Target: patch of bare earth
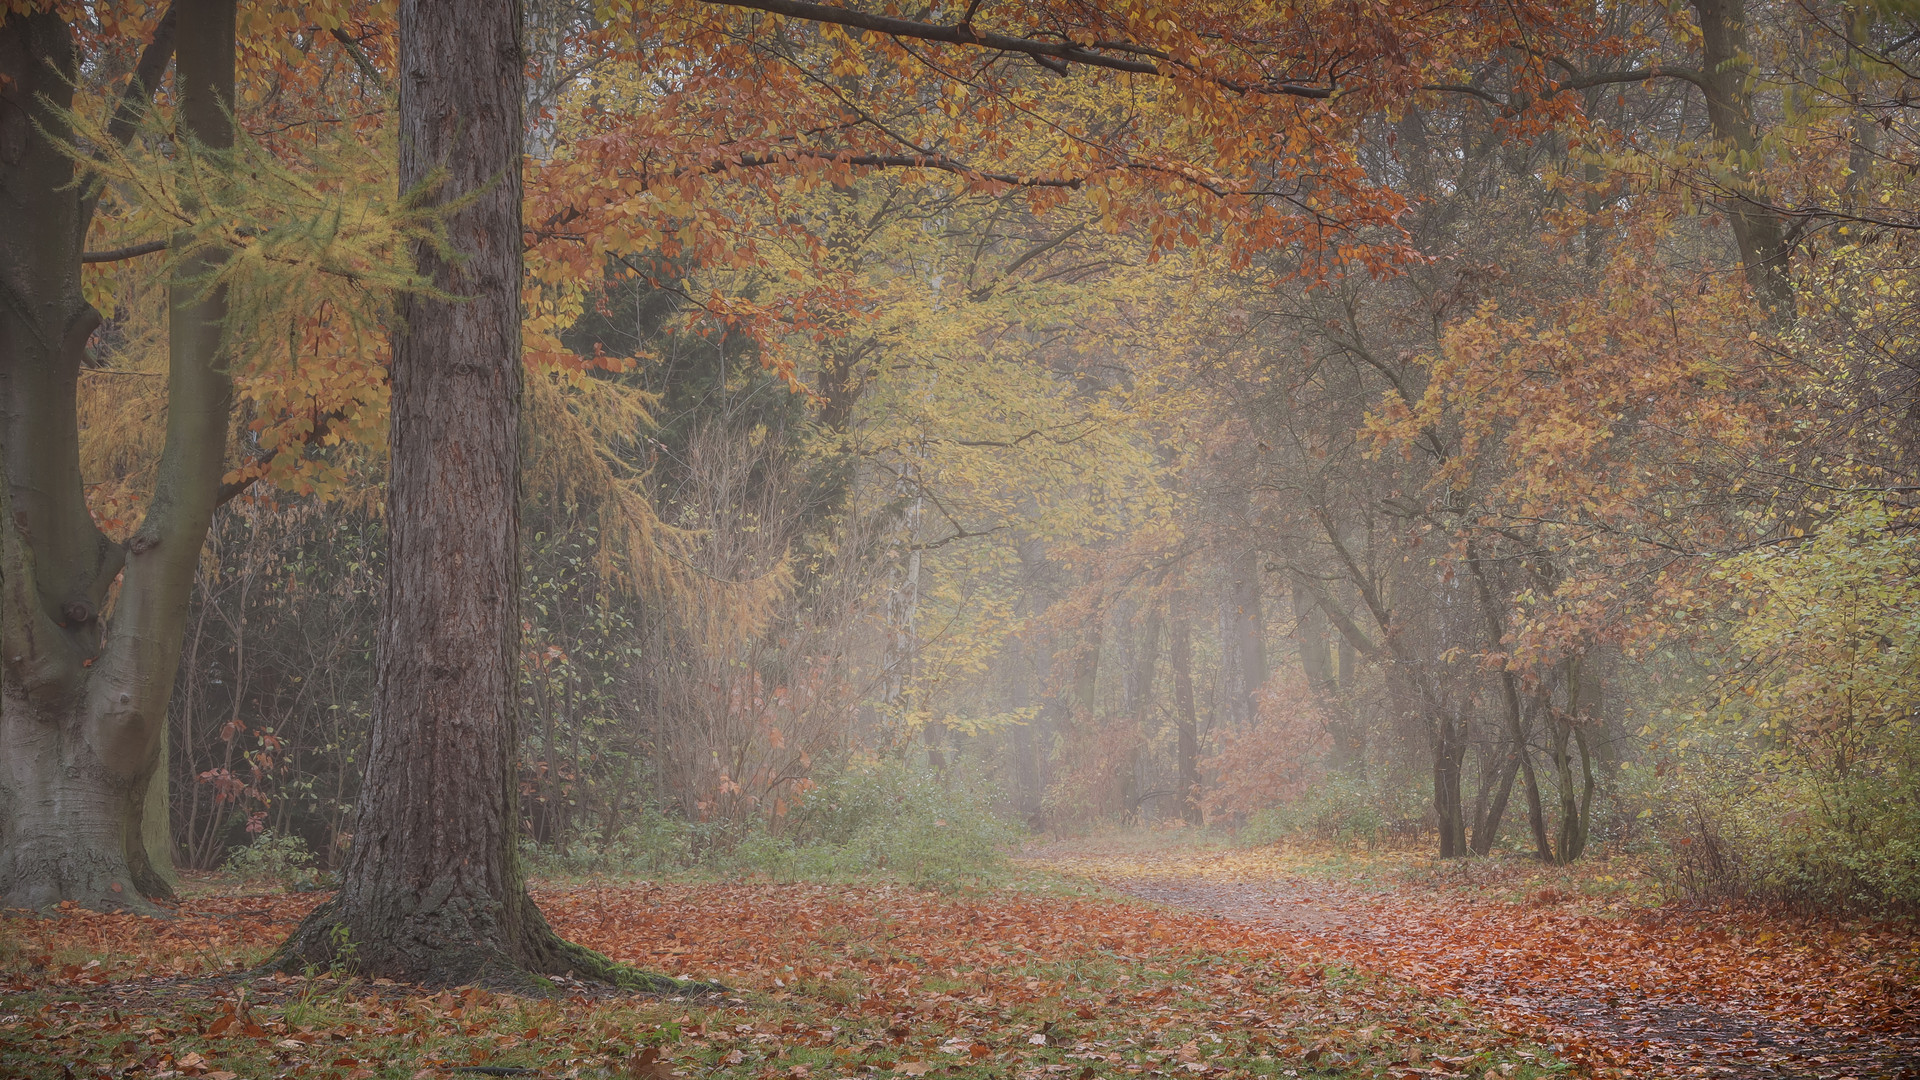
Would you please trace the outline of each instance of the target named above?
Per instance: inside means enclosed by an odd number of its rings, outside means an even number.
[[[1728,1077],[1807,1080],[1920,1080],[1920,944],[1911,927],[1779,921],[1751,913],[1660,910],[1609,918],[1588,912],[1551,894],[1533,905],[1478,901],[1423,887],[1371,892],[1289,872],[1284,858],[1258,853],[1189,850],[1157,851],[1060,845],[1028,852],[1029,862],[1086,877],[1131,896],[1243,923],[1254,936],[1280,935],[1293,947],[1351,967],[1382,972],[1470,1002],[1494,1015],[1513,1032],[1558,1043],[1604,1069],[1633,1077]]]

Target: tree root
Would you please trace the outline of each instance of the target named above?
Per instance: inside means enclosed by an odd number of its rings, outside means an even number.
[[[436,927],[405,918],[382,928],[386,933],[355,935],[336,897],[315,909],[258,972],[265,973],[311,974],[323,970],[362,976],[380,976],[425,987],[475,986],[524,996],[553,997],[563,992],[549,976],[569,976],[640,994],[697,996],[728,991],[723,984],[679,979],[621,964],[598,952],[562,939],[528,902],[521,918],[506,918],[491,924],[507,932],[479,936],[483,940],[451,940]]]

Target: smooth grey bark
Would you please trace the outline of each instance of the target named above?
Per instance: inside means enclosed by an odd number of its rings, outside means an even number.
[[[520,333],[523,66],[520,5],[468,0],[404,0],[399,12],[400,189],[441,205],[465,200],[447,216],[447,253],[422,244],[413,252],[420,271],[444,297],[417,294],[404,299],[392,334],[390,476],[386,507],[390,541],[368,764],[339,892],[303,922],[272,963],[284,969],[344,962],[366,974],[437,985],[475,983],[537,990],[537,973],[571,973],[663,988],[675,982],[629,972],[555,935],[529,897],[517,858],[518,477],[523,360]]]
[[[218,252],[203,252],[183,262],[171,292],[168,418],[154,493],[138,529],[123,547],[103,536],[88,514],[79,467],[76,392],[87,340],[101,319],[80,293],[80,258],[94,202],[92,185],[59,148],[79,63],[71,30],[58,15],[10,14],[0,27],[0,160],[0,275],[0,450],[6,482],[0,508],[0,906],[43,907],[65,899],[101,909],[153,910],[147,900],[171,896],[171,887],[149,858],[144,820],[182,638],[193,573],[220,490],[232,392],[223,353],[224,295],[187,282],[213,266]],[[166,18],[144,54],[111,130],[125,138],[179,35],[177,94],[185,132],[209,146],[229,145],[233,76],[233,0],[183,0]]]

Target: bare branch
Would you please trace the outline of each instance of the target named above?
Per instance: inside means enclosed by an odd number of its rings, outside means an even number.
[[[1169,78],[1175,75],[1195,76],[1239,94],[1289,96],[1316,99],[1331,98],[1335,91],[1331,78],[1325,85],[1282,81],[1248,82],[1209,75],[1159,49],[1125,41],[1095,41],[1088,44],[1017,37],[974,29],[969,20],[956,24],[940,24],[876,14],[805,0],[700,0],[705,3],[767,12],[797,19],[864,30],[899,37],[978,47],[995,51],[1028,55],[1052,70],[1062,71],[1067,63]]]
[[[80,261],[84,264],[118,262],[165,250],[169,247],[169,241],[163,239],[145,242],[120,248],[81,253]]]

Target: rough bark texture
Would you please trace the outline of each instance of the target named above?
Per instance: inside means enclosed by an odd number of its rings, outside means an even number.
[[[151,778],[160,762],[160,745],[193,574],[222,476],[231,389],[220,347],[225,298],[175,292],[172,321],[167,430],[153,499],[139,529],[124,548],[101,535],[87,510],[79,468],[75,391],[87,340],[101,320],[80,292],[80,257],[92,208],[87,183],[75,183],[75,166],[54,144],[66,133],[57,111],[70,103],[78,58],[68,26],[55,14],[9,15],[0,32],[0,197],[0,364],[0,626],[0,906],[43,907],[65,899],[102,909],[152,910],[146,899],[170,896],[168,880],[150,862],[143,823]],[[181,4],[177,24],[196,46],[180,57],[180,107],[187,130],[212,146],[229,142],[234,0],[194,0]],[[164,32],[147,49],[125,107],[136,109],[172,51],[172,21],[163,21]],[[124,572],[110,621],[101,615],[113,580]],[[211,253],[181,273],[204,271]]]
[[[649,977],[621,975],[607,959],[559,939],[530,900],[517,862],[516,751],[518,464],[522,358],[520,340],[522,67],[519,4],[407,0],[400,8],[400,186],[440,203],[471,199],[447,219],[451,259],[423,247],[415,256],[436,287],[459,302],[418,295],[405,302],[393,340],[387,583],[380,632],[377,695],[367,772],[339,894],[307,919],[273,963],[284,968],[343,963],[361,972],[425,984],[482,984],[537,990],[537,973],[573,973],[645,984]]]

